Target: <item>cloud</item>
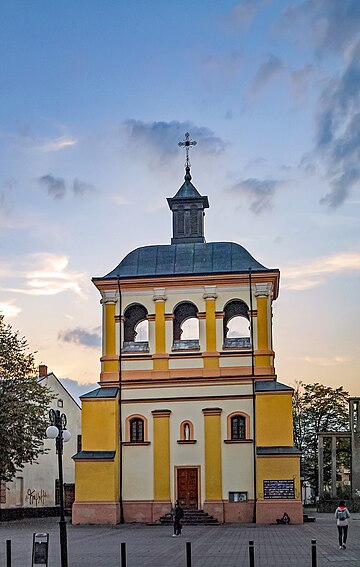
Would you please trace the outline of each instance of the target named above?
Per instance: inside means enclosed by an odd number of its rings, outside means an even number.
[[[316,119],[316,144],[311,156],[313,162],[321,165],[330,189],[321,200],[321,204],[333,209],[342,205],[349,197],[354,187],[360,185],[360,14],[360,0],[302,0],[301,2],[289,4],[283,14],[280,25],[294,36],[313,44],[318,61],[330,55],[332,59],[330,68],[334,69],[333,76],[328,78],[319,98]],[[296,77],[292,75],[292,79],[306,79],[306,77]]]
[[[306,362],[313,365],[324,367],[328,367],[337,366],[348,362],[352,360],[350,357],[346,357],[338,355],[339,356],[327,357],[311,357],[307,356],[304,358],[305,362]]]
[[[277,77],[282,71],[284,67],[282,60],[277,57],[273,55],[270,55],[267,60],[260,64],[253,79],[250,91],[253,96],[258,95],[261,91],[265,89],[267,85]]]
[[[87,274],[72,272],[67,270],[69,259],[64,255],[58,255],[47,253],[36,253],[28,256],[28,261],[31,266],[31,270],[18,273],[20,269],[12,270],[8,269],[7,276],[13,280],[17,278],[19,281],[20,287],[3,288],[4,291],[29,295],[38,296],[55,295],[65,292],[70,291],[83,298],[84,298],[83,286],[87,278]]]
[[[116,194],[111,197],[112,202],[113,202],[119,206],[122,206],[130,204],[130,200],[124,196],[120,194]]]
[[[77,178],[76,178],[71,182],[66,182],[65,179],[59,177],[57,178],[49,174],[43,176],[36,179],[39,185],[47,191],[48,195],[52,197],[56,200],[64,199],[67,191],[67,186],[70,186],[72,192],[75,197],[84,197],[84,196],[94,192],[95,190],[94,186]]]
[[[21,308],[17,307],[19,306],[14,305],[10,302],[0,302],[0,313],[4,315],[6,319],[7,318],[10,318],[15,317],[21,312]]]
[[[228,55],[221,57],[217,55],[212,55],[205,58],[202,62],[202,69],[206,74],[215,76],[218,80],[219,76],[224,80],[228,80],[233,78],[239,71],[243,65],[244,59],[240,52],[235,50]]]
[[[360,4],[358,0],[304,0],[298,3],[290,3],[285,9],[280,22],[281,27],[300,37],[303,42],[304,39],[308,42],[311,37],[312,40],[319,50],[332,51],[338,55],[345,52],[354,42],[359,33],[360,25]]]
[[[51,138],[45,139],[39,143],[34,145],[33,148],[39,150],[43,152],[54,152],[62,150],[68,147],[74,146],[78,144],[78,140],[64,136],[56,138],[50,139]]]
[[[61,340],[65,342],[83,346],[89,348],[98,348],[101,344],[101,340],[100,327],[90,330],[91,331],[78,327],[73,329],[59,332],[58,337]]]
[[[317,119],[317,145],[315,149],[316,155],[324,162],[326,169],[326,175],[330,185],[330,191],[320,202],[333,208],[340,206],[345,201],[354,185],[360,184],[360,51],[360,40],[350,54],[347,66],[340,78],[331,80],[322,94],[319,104],[319,111]]]
[[[58,200],[63,198],[65,196],[66,190],[65,180],[62,178],[56,178],[49,174],[37,178],[39,185],[47,191],[48,195]]]
[[[75,380],[68,378],[60,378],[59,380],[70,394],[75,400],[80,405],[80,396],[93,390],[98,388],[99,386],[97,382],[83,384]]]
[[[262,6],[269,2],[266,0],[243,0],[237,3],[231,10],[229,17],[229,21],[234,25],[249,25],[252,21]]]
[[[86,194],[95,192],[94,191],[94,186],[88,183],[82,181],[77,178],[75,178],[73,182],[72,189],[75,196],[79,196],[81,197],[85,195]]]
[[[231,191],[245,195],[245,196],[250,203],[250,209],[256,214],[258,214],[272,208],[272,200],[278,187],[282,184],[282,181],[276,180],[262,180],[254,178],[249,178],[239,182],[231,188]]]
[[[291,72],[289,76],[290,86],[292,97],[296,104],[302,104],[306,99],[307,92],[309,88],[312,83],[315,72],[314,66],[311,63],[302,67]]]
[[[189,132],[192,139],[197,141],[198,145],[198,150],[207,154],[216,155],[224,151],[226,144],[222,139],[214,135],[212,131],[205,127],[199,127],[189,121],[183,122],[174,121],[166,122],[151,122],[147,123],[139,120],[129,119],[123,122],[124,133],[127,140],[126,145],[138,153],[145,151],[150,152],[155,155],[161,160],[178,155],[179,151],[178,142],[183,140],[185,132]]]
[[[307,260],[297,262],[296,266],[291,266],[283,268],[281,272],[284,282],[282,286],[285,289],[302,291],[316,287],[325,283],[329,276],[347,272],[351,273],[360,270],[360,253],[341,253],[318,258],[309,261]]]

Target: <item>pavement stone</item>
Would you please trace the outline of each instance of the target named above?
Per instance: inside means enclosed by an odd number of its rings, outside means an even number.
[[[255,567],[311,567],[311,539],[317,539],[317,567],[329,567],[333,564],[344,565],[345,567],[360,566],[360,514],[353,514],[349,528],[348,545],[346,550],[338,550],[337,532],[333,514],[314,514],[316,518],[316,523],[308,523],[301,526],[255,525],[185,526],[181,538],[172,538],[172,526],[148,526],[136,524],[128,524],[121,526],[67,526],[69,567],[120,567],[120,544],[125,541],[127,549],[127,567],[186,567],[185,541],[190,541],[192,545],[192,567],[249,567],[248,546],[249,539],[255,542]],[[50,540],[49,555],[49,567],[60,566],[59,531],[57,518],[40,518],[4,523],[0,523],[0,566],[6,566],[5,554],[6,540],[12,539],[12,567],[31,567],[31,558],[32,534],[36,532],[48,532]]]

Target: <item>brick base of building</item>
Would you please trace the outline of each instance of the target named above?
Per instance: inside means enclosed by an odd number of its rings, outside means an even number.
[[[277,519],[281,518],[285,512],[289,515],[291,524],[303,524],[303,507],[301,501],[292,499],[290,500],[282,499],[278,500],[272,499],[270,500],[258,500],[256,506],[256,523],[261,524],[275,524]]]

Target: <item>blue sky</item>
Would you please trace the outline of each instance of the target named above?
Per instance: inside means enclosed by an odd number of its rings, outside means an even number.
[[[357,0],[263,0],[181,3],[169,0],[126,2],[119,0],[33,1],[3,0],[0,29],[0,306],[10,324],[26,336],[38,360],[75,389],[76,383],[95,384],[99,377],[99,331],[101,314],[98,293],[89,279],[109,272],[128,251],[140,245],[170,242],[171,218],[165,198],[174,195],[182,183],[184,156],[177,144],[188,130],[198,143],[191,156],[193,183],[211,201],[206,216],[206,240],[230,240],[244,245],[263,265],[281,269],[281,292],[274,306],[274,333],[278,379],[286,383],[317,381],[334,387],[340,384],[359,396],[358,367],[360,344],[359,316],[360,104],[360,4]]]

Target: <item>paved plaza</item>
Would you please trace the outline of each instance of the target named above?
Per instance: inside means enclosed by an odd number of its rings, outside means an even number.
[[[126,542],[127,550],[127,567],[186,567],[185,542],[190,541],[192,545],[192,567],[244,567],[249,565],[248,550],[248,540],[255,540],[255,567],[311,566],[311,539],[317,539],[318,567],[329,567],[333,564],[343,565],[347,567],[360,566],[360,514],[353,514],[349,530],[348,546],[346,550],[338,550],[335,521],[332,514],[316,514],[316,523],[308,523],[301,526],[259,526],[249,525],[195,526],[184,526],[182,538],[172,538],[172,526],[148,526],[133,524],[122,526],[68,526],[69,567],[120,567],[120,542]],[[32,532],[49,532],[50,538],[49,567],[56,567],[60,565],[58,520],[54,518],[25,520],[0,524],[0,566],[5,565],[5,540],[12,539],[12,567],[29,567],[31,563]]]

